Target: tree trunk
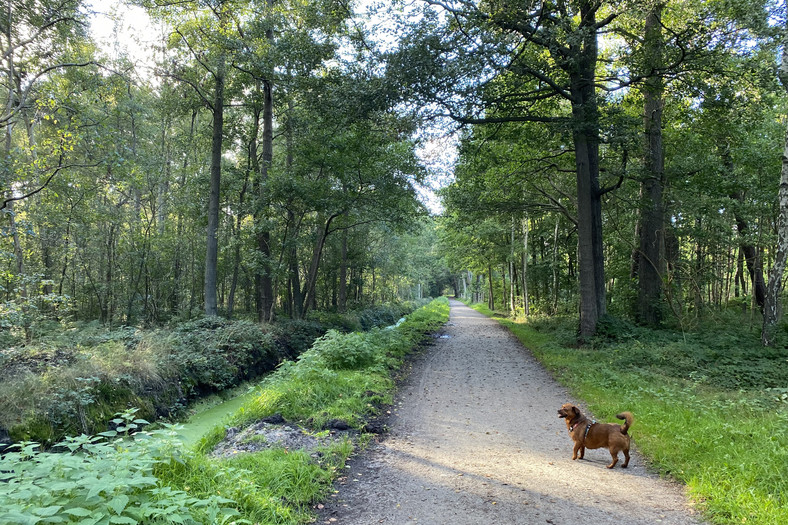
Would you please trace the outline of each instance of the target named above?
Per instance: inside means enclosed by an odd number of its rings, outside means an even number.
[[[235,295],[240,271],[241,259],[241,240],[242,225],[244,214],[240,211],[237,218],[237,225],[234,234],[235,238],[234,258],[233,269],[230,289],[228,298],[227,313],[228,319],[232,318],[235,304]],[[239,208],[243,210],[248,181],[248,172],[239,196]]]
[[[306,277],[303,290],[301,293],[302,297],[301,311],[302,315],[305,314],[308,308],[316,304],[316,298],[315,296],[319,265],[326,239],[330,231],[330,225],[337,215],[332,215],[325,223],[323,227],[318,229],[316,233],[316,239],[310,264]]]
[[[301,290],[301,282],[298,262],[297,257],[297,251],[295,246],[291,248],[290,255],[290,277],[291,295],[292,305],[293,303],[292,314],[293,318],[302,319],[304,315],[303,306],[304,302]]]
[[[257,239],[258,247],[262,261],[262,267],[258,269],[258,320],[262,322],[270,322],[273,317],[273,286],[271,256],[270,233],[267,228],[261,228],[258,224],[259,231]],[[263,141],[262,162],[260,166],[260,188],[261,192],[260,199],[261,212],[264,218],[267,206],[266,183],[268,179],[268,173],[273,160],[273,110],[272,87],[270,82],[264,80],[263,129]]]
[[[763,311],[763,323],[761,340],[764,346],[773,346],[775,342],[777,324],[781,317],[780,293],[782,288],[782,280],[788,255],[788,130],[787,128],[782,158],[781,178],[778,193],[779,213],[777,223],[777,248],[773,265],[769,275]],[[787,19],[783,37],[782,60],[778,75],[783,86],[788,92],[788,21]]]
[[[529,235],[528,218],[526,217],[522,220],[523,240],[523,248],[522,271],[522,289],[523,295],[524,315],[527,317],[530,313],[530,306],[528,290],[528,239]]]
[[[579,338],[582,343],[595,333],[598,321],[606,312],[604,268],[604,257],[602,239],[601,195],[599,185],[599,167],[598,110],[595,89],[595,76],[598,52],[597,35],[595,31],[588,31],[581,42],[572,44],[574,61],[568,66],[574,128],[573,133],[576,167],[578,210],[578,254],[580,274],[580,323]],[[593,2],[582,2],[581,15],[587,26],[595,25],[595,12],[598,6]]]
[[[560,218],[556,216],[556,221],[554,229],[553,242],[553,254],[552,267],[553,283],[552,300],[552,313],[555,314],[558,309],[559,288],[558,271],[558,235],[560,222]]]
[[[339,272],[338,297],[338,311],[343,313],[346,309],[347,301],[347,277],[348,255],[348,247],[347,230],[343,230],[341,245],[341,256]]]
[[[6,10],[6,36],[8,45],[6,58],[7,108],[7,114],[11,116],[16,101],[14,72],[15,68],[12,37],[12,7],[9,1]],[[5,124],[4,150],[3,152],[5,169],[0,180],[0,197],[4,202],[6,198],[13,197],[12,186],[13,180],[11,155],[13,143],[12,144],[14,119],[9,119]],[[5,206],[4,214],[9,220],[9,230],[13,243],[17,277],[21,279],[24,272],[24,253],[22,249],[14,209],[14,201],[8,201]],[[21,298],[27,298],[27,290],[23,279],[19,292]]]
[[[204,289],[205,315],[210,316],[218,316],[217,297],[218,236],[220,194],[221,166],[223,147],[223,130],[225,75],[226,71],[225,57],[221,55],[215,77],[215,89],[213,105],[212,143],[211,156],[210,179],[210,188],[208,208],[208,217]]]
[[[491,264],[488,268],[488,275],[489,291],[488,306],[493,312],[495,309],[494,292],[493,288],[494,284],[493,283],[492,267]]]
[[[644,104],[644,123],[646,139],[645,176],[641,188],[641,211],[638,265],[638,302],[637,317],[640,322],[648,326],[658,326],[662,319],[661,311],[662,281],[666,269],[664,235],[664,212],[663,193],[665,181],[663,144],[662,139],[662,125],[664,81],[660,73],[655,72],[661,69],[663,46],[661,23],[662,4],[656,4],[646,18],[645,29],[645,44],[646,66],[651,72],[643,88]]]

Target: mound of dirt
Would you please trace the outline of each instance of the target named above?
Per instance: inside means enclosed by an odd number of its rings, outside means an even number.
[[[341,430],[335,428],[317,432],[290,424],[280,418],[261,421],[244,428],[232,427],[228,429],[225,439],[214,448],[212,455],[216,457],[230,457],[241,453],[256,452],[272,448],[283,448],[289,450],[303,449],[309,453],[314,453],[318,449],[344,440],[348,437],[354,437],[359,433],[348,428]]]

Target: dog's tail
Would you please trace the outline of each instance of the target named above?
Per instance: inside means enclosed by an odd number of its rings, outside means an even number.
[[[626,411],[616,415],[616,418],[620,419],[625,420],[625,423],[621,425],[621,431],[623,434],[627,434],[628,430],[631,426],[633,422],[634,418],[631,412]]]

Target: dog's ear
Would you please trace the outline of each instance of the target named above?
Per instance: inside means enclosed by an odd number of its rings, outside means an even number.
[[[578,408],[574,405],[572,405],[571,408],[572,411],[576,416],[580,414],[580,412]]]

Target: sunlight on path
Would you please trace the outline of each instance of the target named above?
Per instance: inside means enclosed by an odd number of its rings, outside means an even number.
[[[390,435],[352,466],[332,503],[319,515],[318,523],[367,525],[375,523],[416,523],[460,525],[558,523],[697,525],[699,521],[692,515],[680,487],[648,474],[639,455],[634,454],[629,469],[605,469],[610,457],[606,450],[587,451],[585,461],[571,461],[572,444],[563,421],[557,417],[558,406],[572,398],[553,380],[511,334],[495,322],[453,300],[450,321],[444,329],[449,338],[441,338],[414,364],[414,369],[396,400]]]

